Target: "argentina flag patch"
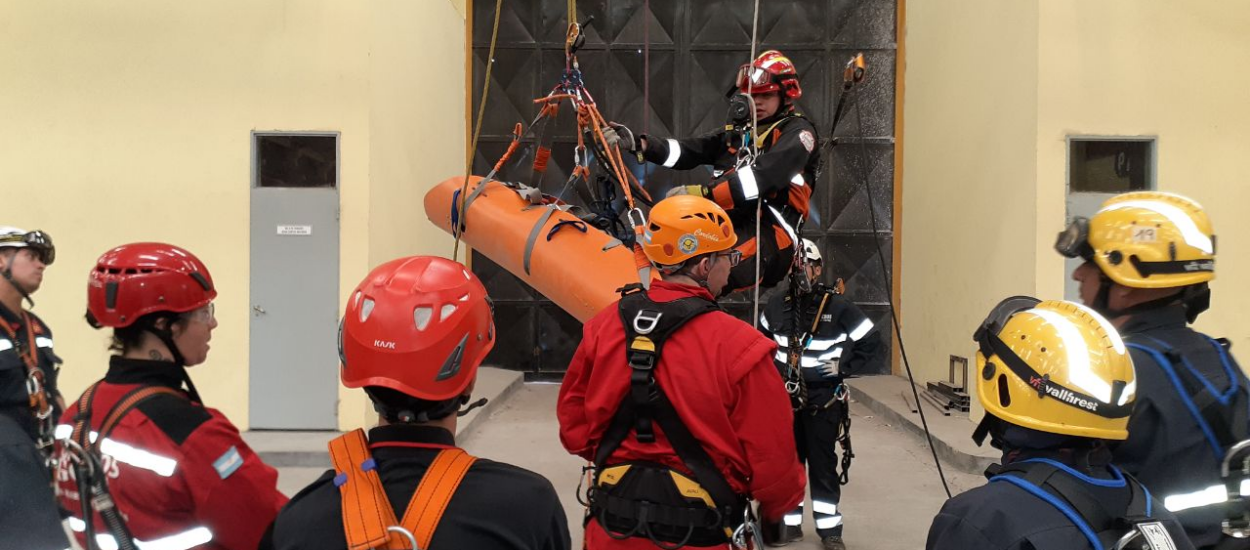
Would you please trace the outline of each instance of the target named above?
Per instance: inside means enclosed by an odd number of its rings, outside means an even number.
[[[243,463],[243,459],[235,446],[233,446],[213,462],[213,466],[219,476],[223,480],[227,478],[240,468]]]

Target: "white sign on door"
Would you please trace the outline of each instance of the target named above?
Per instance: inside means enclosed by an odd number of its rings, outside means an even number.
[[[277,235],[284,236],[307,236],[312,234],[312,226],[308,225],[277,225]]]

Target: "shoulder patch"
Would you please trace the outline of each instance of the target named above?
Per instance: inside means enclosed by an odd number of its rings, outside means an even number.
[[[804,129],[800,133],[799,138],[804,147],[809,153],[813,151],[815,147],[815,135],[809,130]]]
[[[221,479],[226,479],[241,467],[244,461],[236,446],[231,446],[228,450],[219,457],[214,460],[213,466]]]
[[[182,445],[191,434],[203,424],[211,419],[211,414],[203,407],[195,404],[183,397],[170,394],[161,394],[153,397],[139,404],[137,408],[177,445]]]

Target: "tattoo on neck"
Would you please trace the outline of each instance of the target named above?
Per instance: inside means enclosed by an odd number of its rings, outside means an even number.
[[[149,350],[149,359],[156,361],[172,361],[163,355],[160,351],[156,350]]]

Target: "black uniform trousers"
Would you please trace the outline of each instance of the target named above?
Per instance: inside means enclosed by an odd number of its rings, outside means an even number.
[[[809,406],[818,407],[834,401],[828,408],[796,411],[794,426],[796,444],[800,461],[806,465],[813,506],[813,516],[820,537],[843,534],[842,515],[839,508],[841,486],[839,482],[837,444],[843,422],[849,411],[845,401],[837,401],[834,397],[836,384],[827,382],[817,383],[808,382]],[[787,526],[801,526],[804,508],[802,502],[798,508],[785,516]]]
[[[34,442],[16,419],[0,411],[0,547],[39,550],[62,550],[70,546],[61,524],[49,470],[44,464],[44,458],[36,447]],[[29,415],[29,411],[21,410],[20,414]]]

